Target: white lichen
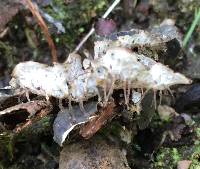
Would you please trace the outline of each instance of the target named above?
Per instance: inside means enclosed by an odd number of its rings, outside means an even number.
[[[10,85],[14,88],[18,87],[27,89],[31,92],[36,94],[50,97],[51,96],[61,99],[67,99],[81,103],[98,94],[100,102],[102,97],[99,89],[104,92],[104,101],[108,101],[109,97],[111,96],[114,89],[123,89],[124,91],[125,103],[128,104],[129,100],[130,90],[140,88],[148,90],[152,89],[155,91],[169,89],[172,85],[181,84],[190,84],[191,80],[179,73],[176,73],[168,67],[144,55],[135,53],[126,46],[131,45],[133,38],[135,42],[142,44],[145,43],[152,43],[151,46],[161,42],[161,38],[154,35],[150,35],[148,32],[140,31],[140,37],[139,33],[127,38],[126,36],[120,37],[114,42],[111,40],[100,41],[95,44],[95,55],[93,60],[86,59],[82,64],[81,57],[77,54],[73,53],[69,55],[68,59],[62,64],[57,63],[52,66],[47,66],[47,65],[31,61],[19,63],[15,68],[12,75],[12,79]],[[158,42],[154,41],[158,40]]]

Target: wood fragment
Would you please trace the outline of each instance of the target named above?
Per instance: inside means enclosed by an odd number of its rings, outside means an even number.
[[[100,115],[94,118],[92,118],[90,122],[89,122],[84,126],[83,127],[80,131],[80,135],[86,139],[88,139],[92,137],[98,130],[102,128],[102,126],[106,124],[107,121],[113,118],[116,114],[114,110],[115,105],[114,102],[110,102],[112,103],[108,103],[106,107],[101,109]]]
[[[41,109],[39,113],[34,117],[32,119],[28,119],[25,123],[17,125],[14,130],[15,133],[19,133],[24,129],[31,126],[32,125],[43,118],[44,117],[48,115],[51,111],[52,110],[52,106],[48,106],[43,109]]]
[[[32,116],[40,110],[46,107],[47,105],[45,101],[39,100],[35,100],[37,101],[26,102],[28,103],[22,103],[8,108],[2,111],[0,111],[0,116],[7,114],[10,114],[14,112],[14,111],[21,110],[25,109],[30,115],[28,116]]]

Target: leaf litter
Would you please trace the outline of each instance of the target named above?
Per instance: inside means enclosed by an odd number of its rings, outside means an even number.
[[[86,104],[85,105],[85,112],[84,116],[79,106],[75,106],[74,105],[73,110],[69,111],[69,109],[65,109],[60,111],[57,116],[54,122],[53,127],[54,135],[53,140],[61,146],[69,134],[75,127],[90,121],[90,119],[95,118],[96,115],[95,114],[97,111],[97,107],[95,102],[91,102]]]
[[[64,63],[56,63],[52,66],[50,66],[36,62],[30,61],[20,63],[14,68],[10,84],[13,89],[23,89],[38,95],[44,96],[48,99],[52,96],[61,100],[64,99],[68,99],[69,105],[69,110],[63,109],[61,104],[60,106],[61,110],[54,124],[54,140],[61,145],[64,141],[72,129],[81,124],[89,121],[89,116],[94,114],[96,111],[92,108],[84,108],[88,105],[83,106],[83,102],[98,95],[98,101],[103,103],[105,107],[110,99],[114,90],[122,89],[124,92],[125,103],[128,107],[130,98],[130,89],[142,89],[147,91],[153,89],[154,91],[163,90],[169,90],[170,87],[177,84],[190,84],[191,80],[187,78],[182,74],[174,72],[173,70],[152,58],[139,53],[131,48],[136,47],[145,48],[145,46],[156,47],[157,49],[167,42],[174,38],[160,33],[154,33],[142,30],[136,29],[130,31],[114,33],[105,38],[95,42],[94,49],[94,58],[92,59],[86,58],[82,63],[81,56],[72,52]],[[82,130],[82,135],[87,138],[94,134],[96,132],[85,128],[85,131]],[[96,129],[101,127],[105,119],[100,116],[90,127],[100,124]],[[76,113],[70,111],[74,108],[78,114],[81,110],[82,114],[82,118],[77,121]],[[77,106],[71,108],[71,101],[78,102],[80,106],[80,110]],[[87,62],[87,67],[83,68],[83,62]],[[72,118],[74,113],[75,120]],[[64,118],[61,116],[67,116]],[[92,134],[86,134],[88,132]],[[98,123],[99,119],[101,122]]]

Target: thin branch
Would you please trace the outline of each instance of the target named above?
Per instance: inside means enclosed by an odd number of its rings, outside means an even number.
[[[92,26],[92,27],[85,37],[81,40],[81,41],[77,46],[74,51],[74,53],[78,52],[79,50],[87,40],[95,31],[94,26]],[[103,18],[105,19],[112,11],[119,3],[121,0],[115,0],[112,4],[107,10],[102,17]]]
[[[74,53],[78,52],[79,50],[87,40],[95,31],[95,29],[93,26],[84,38],[83,38],[76,48],[75,47]]]
[[[104,15],[101,17],[105,19],[112,11],[118,4],[121,0],[115,0],[113,3],[104,14]]]
[[[38,10],[37,6],[34,5],[31,1],[32,0],[25,0],[27,5],[33,16],[37,19],[38,23],[40,26],[42,30],[43,31],[46,38],[48,42],[49,46],[51,50],[52,60],[52,62],[57,62],[57,53],[55,45],[48,30],[48,28],[40,14]]]

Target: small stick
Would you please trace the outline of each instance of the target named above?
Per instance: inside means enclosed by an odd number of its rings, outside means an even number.
[[[94,25],[93,25],[89,32],[87,34],[81,41],[75,49],[73,53],[75,53],[79,51],[79,50],[87,40],[95,31]],[[111,12],[118,4],[121,0],[115,0],[112,4],[107,10],[102,17],[104,20]]]
[[[32,0],[25,0],[25,1],[27,5],[33,16],[37,19],[38,23],[40,26],[48,42],[49,46],[51,50],[52,60],[53,64],[55,62],[57,62],[57,53],[55,45],[52,39],[48,30],[48,28],[40,14],[37,8],[31,1]],[[22,0],[23,5],[24,4],[23,2],[24,0]]]
[[[95,31],[94,27],[92,25],[92,27],[85,37],[84,37],[75,49],[73,53],[77,53],[79,50],[87,40]]]

